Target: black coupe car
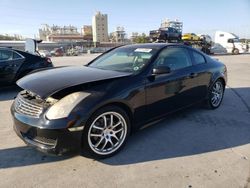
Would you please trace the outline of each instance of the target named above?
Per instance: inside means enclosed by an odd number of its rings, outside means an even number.
[[[5,86],[13,84],[19,79],[32,71],[33,71],[40,68],[46,68],[51,67],[53,66],[51,60],[48,58],[44,58],[38,55],[34,55],[26,52],[14,49],[8,48],[2,48],[1,46],[0,51],[0,86]]]
[[[159,44],[143,44],[123,46],[111,50],[98,57],[85,66],[73,67],[61,67],[34,73],[18,80],[17,84],[24,89],[17,96],[11,108],[14,121],[14,128],[17,134],[29,145],[35,146],[39,150],[51,153],[61,154],[71,149],[80,147],[85,152],[96,158],[105,158],[113,155],[121,149],[132,132],[172,112],[199,102],[204,102],[212,109],[219,107],[222,101],[227,78],[227,73],[225,65],[199,51],[184,45],[157,43]]]

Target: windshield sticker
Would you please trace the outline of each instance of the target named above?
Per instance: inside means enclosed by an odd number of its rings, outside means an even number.
[[[144,52],[148,53],[152,51],[152,49],[144,48],[139,48],[135,49],[135,52]]]

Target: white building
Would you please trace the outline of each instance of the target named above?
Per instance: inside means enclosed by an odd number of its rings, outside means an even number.
[[[116,27],[115,31],[111,34],[111,42],[118,42],[122,43],[125,42],[126,33],[125,32],[124,27],[119,27],[121,26],[117,27]]]
[[[177,19],[174,20],[166,19],[162,21],[161,26],[162,29],[170,27],[172,27],[176,29],[180,32],[182,32],[183,26],[183,22],[181,22]]]
[[[108,34],[108,18],[107,14],[101,14],[101,12],[98,12],[93,16],[92,21],[92,28],[93,38],[93,42],[107,42],[109,41]]]
[[[71,25],[67,26],[59,26],[55,25],[49,26],[48,24],[44,24],[43,23],[42,28],[39,29],[39,36],[41,40],[48,41],[60,42],[63,41],[81,41],[83,40],[83,36],[77,31],[77,27]]]

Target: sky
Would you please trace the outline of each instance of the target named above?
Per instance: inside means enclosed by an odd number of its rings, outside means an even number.
[[[110,33],[118,26],[123,26],[128,36],[133,32],[145,33],[148,34],[150,30],[159,29],[161,22],[164,18],[174,19],[178,19],[183,22],[183,32],[189,32],[207,34],[213,36],[216,30],[228,31],[234,33],[242,38],[250,38],[250,0],[208,0],[204,1],[200,0],[128,0],[121,1],[117,0],[29,0],[0,0],[0,34],[19,34],[28,37],[33,37],[38,34],[38,30],[42,24],[53,24],[62,26],[72,24],[80,29],[84,25],[91,25],[92,16],[98,11],[108,14],[108,29]]]

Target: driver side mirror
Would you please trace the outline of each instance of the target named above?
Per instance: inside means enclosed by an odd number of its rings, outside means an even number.
[[[160,67],[153,68],[152,74],[155,75],[163,74],[167,74],[171,72],[171,71],[170,67],[166,66],[158,66]]]

